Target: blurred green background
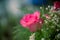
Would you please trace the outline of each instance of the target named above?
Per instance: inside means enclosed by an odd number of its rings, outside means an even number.
[[[28,13],[32,13],[37,10],[40,10],[40,6],[39,5],[35,5],[30,2],[30,0],[29,1],[27,0],[0,0],[0,40],[28,40],[30,35],[31,35],[31,32],[27,29],[22,27],[19,22],[20,22],[20,20],[24,14]],[[46,5],[42,4],[41,6],[45,6],[45,7],[49,5],[52,5],[53,3],[53,1],[51,0],[47,0],[46,4],[47,3]],[[42,0],[42,2],[43,2],[43,1]]]

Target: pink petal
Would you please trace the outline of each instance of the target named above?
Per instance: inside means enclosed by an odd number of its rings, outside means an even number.
[[[32,32],[34,32],[38,29],[37,28],[36,24],[32,24],[29,26],[29,30]]]
[[[45,17],[48,19],[51,19],[50,15],[46,14],[45,13]]]
[[[59,1],[55,1],[57,2],[54,2],[54,7],[57,8],[55,9],[60,8],[60,2]]]
[[[45,23],[44,22],[44,21],[41,17],[39,20],[40,25],[41,24]]]
[[[40,12],[39,11],[35,11],[34,14],[34,16],[38,16],[36,17],[40,18]]]
[[[21,18],[20,23],[23,27],[26,27],[27,26],[23,19],[22,20]]]

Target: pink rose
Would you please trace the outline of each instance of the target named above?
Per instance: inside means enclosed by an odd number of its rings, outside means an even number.
[[[45,16],[47,19],[51,19],[51,16],[47,14],[45,14]]]
[[[60,2],[59,1],[55,1],[57,2],[54,2],[54,8],[56,9],[60,8]]]
[[[41,29],[43,23],[43,19],[40,19],[40,21],[36,23],[32,23],[30,26],[29,24],[29,28],[31,32],[34,32]]]
[[[44,19],[40,18],[40,12],[38,11],[36,11],[32,14],[27,14],[20,20],[20,24],[24,27],[29,29],[31,32],[35,32],[36,31],[40,28],[41,28],[41,27],[43,23],[43,20]]]

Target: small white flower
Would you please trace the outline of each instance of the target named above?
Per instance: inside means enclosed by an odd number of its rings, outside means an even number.
[[[50,8],[50,5],[48,5],[48,8]]]
[[[45,40],[45,38],[41,38],[41,40]]]
[[[59,31],[59,29],[56,29],[56,31]]]
[[[44,19],[45,23],[49,23],[45,20]]]
[[[42,7],[39,8],[42,9]]]
[[[59,27],[60,27],[60,25],[56,25]]]
[[[56,25],[58,24],[54,21],[53,23]]]
[[[51,20],[54,21],[54,19]]]
[[[58,33],[57,38],[60,38],[60,34],[59,35]]]
[[[51,26],[53,28],[56,26]]]
[[[50,13],[53,13],[51,12],[55,13],[57,12],[53,9],[55,8],[53,7],[50,9]]]
[[[52,6],[51,11],[54,9]]]
[[[48,10],[48,8],[45,9]]]
[[[29,40],[35,40],[35,33],[33,33],[29,38]]]
[[[50,15],[53,16],[53,13]]]
[[[56,20],[58,24],[59,21],[60,20]]]
[[[43,31],[43,29],[40,30]]]
[[[57,17],[57,15],[53,16],[56,17]]]
[[[54,19],[57,20],[57,18]]]

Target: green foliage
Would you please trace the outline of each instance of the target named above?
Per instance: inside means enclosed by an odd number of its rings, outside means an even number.
[[[19,25],[16,26],[14,26],[12,30],[12,36],[13,40],[28,40],[30,35],[32,34],[27,30],[29,29],[26,29]]]
[[[41,17],[44,18],[44,23],[41,30],[37,31],[35,35],[35,40],[60,40],[60,17],[58,12],[56,13],[51,12],[50,14],[48,10],[47,12],[44,8],[40,10],[42,11],[41,12],[42,14]],[[47,19],[43,16],[42,15],[44,15],[45,13],[45,11],[47,15],[48,13],[50,17],[51,15],[51,19]]]
[[[44,25],[43,23],[42,29],[36,32],[35,39],[38,40],[60,40],[60,16],[57,16],[60,14],[56,13],[49,13],[49,11],[50,7],[47,11],[45,8],[45,7],[42,9],[41,9],[38,7],[39,8],[35,7],[34,8],[29,10],[29,6],[28,8],[24,8],[23,7],[22,12],[27,13],[31,13],[36,10],[39,10],[40,9],[42,19],[43,17],[45,22]],[[12,15],[9,14],[7,19],[1,19],[0,22],[0,38],[2,38],[2,40],[7,40],[9,37],[9,40],[29,40],[29,35],[30,37],[31,33],[28,29],[24,28],[18,23],[20,21],[16,21],[19,19],[17,17],[11,14]],[[52,18],[50,20],[45,18],[43,14],[49,14]],[[5,33],[9,34],[7,38],[6,39]]]

